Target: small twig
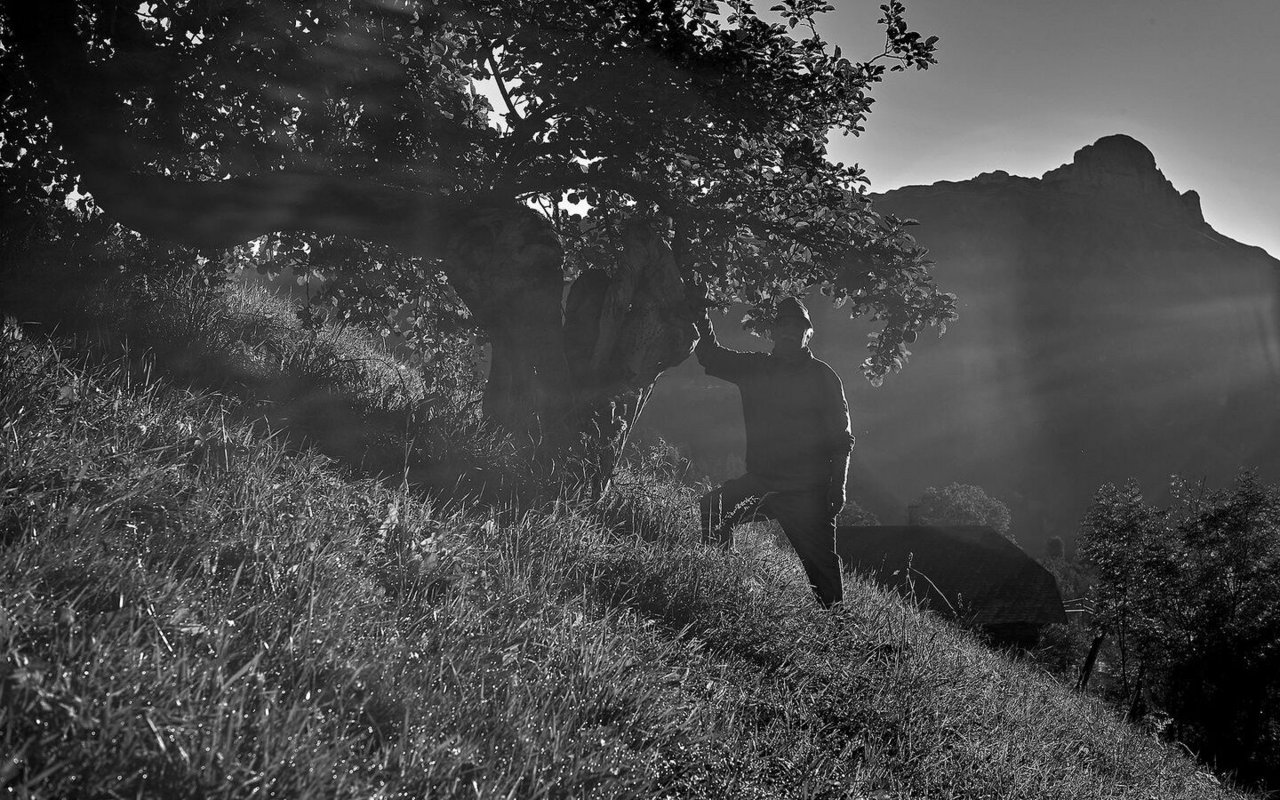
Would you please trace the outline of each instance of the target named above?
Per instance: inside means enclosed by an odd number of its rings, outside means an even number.
[[[510,113],[518,121],[522,121],[523,117],[519,113],[515,106],[507,89],[492,49],[487,53],[487,58],[500,94]]]

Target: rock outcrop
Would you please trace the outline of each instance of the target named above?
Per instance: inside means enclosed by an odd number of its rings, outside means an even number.
[[[1126,135],[1117,134],[1105,137],[1077,151],[1071,162],[1046,173],[1041,179],[1045,187],[1065,193],[1087,195],[1104,195],[1111,204],[1135,203],[1144,205],[1148,213],[1158,209],[1174,219],[1184,213],[1189,213],[1195,224],[1203,223],[1197,194],[1190,192],[1194,199],[1185,199],[1157,167],[1155,157],[1145,145]]]

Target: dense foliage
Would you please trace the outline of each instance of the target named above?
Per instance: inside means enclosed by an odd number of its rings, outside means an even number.
[[[351,278],[323,298],[340,309],[409,326],[425,312],[466,317],[448,291],[410,298],[411,287],[449,272],[445,225],[424,210],[538,205],[564,249],[567,277],[592,266],[613,271],[627,218],[649,218],[670,243],[683,276],[707,287],[714,302],[746,301],[764,311],[778,294],[819,287],[858,314],[885,320],[864,368],[874,381],[902,365],[916,330],[954,317],[954,299],[931,284],[925,253],[907,236],[905,223],[872,210],[862,169],[827,159],[826,137],[860,132],[873,102],[868,91],[890,70],[929,67],[937,40],[908,30],[900,0],[881,6],[886,48],[868,61],[852,62],[818,32],[829,3],[789,0],[764,13],[739,0],[594,0],[590,2],[437,2],[330,0],[318,3],[58,0],[39,9],[9,1],[0,22],[0,55],[5,61],[5,113],[0,116],[0,170],[21,172],[27,190],[66,192],[76,180],[116,219],[145,232],[208,247],[228,246],[260,234],[296,233],[270,246],[276,262],[339,276],[385,269],[372,288]],[[195,207],[180,202],[197,188],[220,193]],[[417,303],[414,314],[389,313],[406,299]],[[496,111],[479,86],[503,98]],[[449,284],[466,283],[455,268]]]
[[[1171,716],[1167,733],[1224,768],[1236,770],[1246,779],[1280,780],[1280,487],[1265,485],[1252,473],[1243,473],[1230,488],[1214,490],[1176,478],[1171,485],[1172,502],[1163,508],[1147,502],[1136,482],[1101,487],[1083,523],[1080,553],[1097,575],[1096,618],[1119,642],[1123,687],[1133,695],[1132,710],[1140,713],[1147,704]]]
[[[987,494],[981,487],[957,483],[953,483],[941,488],[928,487],[916,503],[918,518],[922,525],[978,525],[989,526],[1008,538],[1014,538],[1010,532],[1011,516],[1009,509],[1003,502]]]

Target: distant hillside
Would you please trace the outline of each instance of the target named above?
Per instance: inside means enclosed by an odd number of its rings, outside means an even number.
[[[1280,474],[1280,424],[1274,400],[1280,390],[1279,262],[1263,251],[1218,234],[1204,221],[1195,191],[1179,193],[1161,173],[1150,150],[1130,137],[1109,136],[1077,152],[1072,162],[1035,179],[988,172],[968,181],[906,187],[878,197],[881,209],[921,221],[916,238],[932,252],[939,284],[959,295],[961,318],[942,339],[922,335],[905,370],[875,390],[857,372],[868,327],[814,299],[817,334],[813,349],[844,376],[858,438],[852,492],[886,522],[900,521],[904,506],[926,487],[956,481],[979,484],[1011,505],[1018,539],[1033,546],[1054,534],[1070,535],[1097,486],[1134,475],[1154,492],[1172,472],[1224,480],[1242,466],[1256,466],[1269,476]],[[644,428],[686,446],[696,459],[716,470],[732,470],[731,455],[741,451],[740,413],[734,388],[706,378],[692,360],[659,382]],[[727,322],[719,326],[732,346],[753,350],[767,347]]]

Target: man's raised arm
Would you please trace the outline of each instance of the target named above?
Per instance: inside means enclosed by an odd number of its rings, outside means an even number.
[[[737,383],[746,376],[760,354],[739,352],[722,346],[718,343],[709,314],[705,311],[696,324],[700,338],[693,352],[708,375]]]

